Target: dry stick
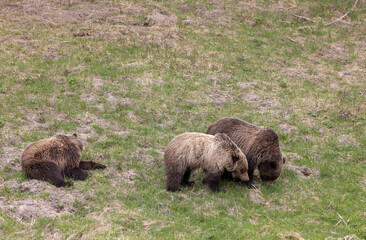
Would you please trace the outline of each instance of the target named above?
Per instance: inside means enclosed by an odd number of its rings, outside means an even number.
[[[307,17],[299,15],[292,13],[291,12],[292,15],[301,19],[302,19],[312,22],[316,23],[317,22]]]
[[[353,11],[356,6],[358,2],[358,0],[356,0],[354,4],[351,9],[339,18],[327,24],[325,24],[325,26],[329,26],[341,20],[346,17],[349,13]]]

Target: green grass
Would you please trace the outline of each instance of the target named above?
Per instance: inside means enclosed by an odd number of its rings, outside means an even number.
[[[354,1],[327,0],[269,1],[128,1],[46,1],[9,1],[0,5],[0,150],[0,182],[0,203],[4,204],[29,199],[52,201],[52,192],[79,193],[86,197],[71,202],[55,204],[55,209],[73,208],[73,213],[52,219],[43,218],[16,220],[9,209],[0,210],[0,239],[293,239],[362,239],[366,238],[365,200],[366,196],[366,106],[365,3],[361,0],[348,17],[331,25],[325,26],[352,8]],[[262,183],[260,189],[261,203],[252,202],[249,189],[228,182],[220,183],[225,192],[213,193],[201,185],[202,173],[195,175],[195,186],[174,194],[165,190],[165,172],[162,152],[175,135],[185,132],[204,132],[211,123],[229,115],[258,125],[271,127],[279,134],[281,147],[289,164],[309,167],[315,174],[304,178],[286,168],[273,186]],[[20,184],[28,181],[20,170],[19,155],[29,143],[61,133],[78,133],[86,145],[82,158],[107,164],[107,170],[90,171],[87,181],[76,181],[70,190],[47,189],[38,193],[22,191],[9,185],[15,181]],[[166,17],[177,16],[168,25],[151,16],[156,8]],[[295,131],[285,132],[282,123],[294,127]],[[42,13],[32,15],[30,3]],[[310,18],[312,22],[296,17],[292,13]],[[91,34],[84,37],[73,37],[80,32]]]

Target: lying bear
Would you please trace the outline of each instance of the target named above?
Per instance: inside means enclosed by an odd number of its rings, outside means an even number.
[[[103,169],[107,166],[90,161],[80,161],[83,148],[81,141],[78,139],[76,133],[71,136],[61,135],[57,135],[51,138],[32,143],[23,151],[21,158],[21,163],[22,169],[29,178],[42,180],[50,182],[57,187],[63,187],[73,185],[72,181],[65,182],[64,175],[79,180],[84,180],[87,178],[88,174],[87,170],[92,169]]]

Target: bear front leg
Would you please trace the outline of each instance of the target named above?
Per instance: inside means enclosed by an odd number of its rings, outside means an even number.
[[[98,169],[102,169],[106,168],[106,166],[102,164],[97,163],[92,161],[80,161],[79,166],[79,168],[83,170]]]
[[[250,168],[248,171],[249,181],[246,181],[245,183],[248,188],[253,188],[252,181],[253,183],[254,173],[255,168]]]
[[[85,180],[88,176],[88,172],[85,170],[83,170],[79,168],[72,168],[74,169],[70,169],[66,171],[66,175],[69,177],[73,178],[74,179],[81,180]]]
[[[186,186],[193,186],[194,184],[194,182],[193,181],[189,181],[189,176],[190,178],[191,171],[187,170],[186,171],[184,175],[182,180],[181,185]]]
[[[219,185],[220,179],[222,174],[220,173],[214,173],[206,172],[205,176],[202,182],[203,182],[204,185],[208,185],[212,191],[217,192],[219,192]]]

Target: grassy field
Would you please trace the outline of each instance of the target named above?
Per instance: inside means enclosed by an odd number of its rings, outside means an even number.
[[[200,1],[184,0],[159,1],[75,0],[1,0],[0,8],[0,239],[337,239],[366,239],[366,3],[362,1],[326,0],[251,0],[247,1],[225,0]],[[281,176],[273,185],[266,185],[257,179],[257,189],[248,189],[231,182],[222,182],[220,186],[225,192],[213,193],[201,184],[202,172],[194,174],[195,186],[183,188],[181,192],[172,193],[165,191],[165,171],[163,161],[163,150],[175,135],[185,132],[205,132],[209,125],[222,117],[236,117],[254,124],[273,128],[280,135],[280,144],[287,161]],[[95,161],[108,165],[106,170],[90,171],[87,181],[76,181],[72,188],[58,189],[48,183],[27,179],[21,171],[19,157],[29,143],[57,134],[78,134],[85,144],[82,159]],[[307,177],[293,169],[297,166],[307,166],[312,174]]]

